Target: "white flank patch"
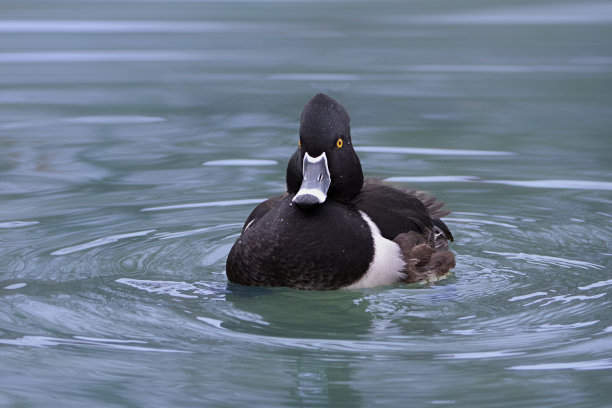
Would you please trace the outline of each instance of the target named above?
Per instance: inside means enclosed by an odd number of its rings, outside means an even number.
[[[371,231],[374,242],[374,258],[370,264],[366,274],[356,282],[345,287],[347,289],[355,289],[379,286],[394,284],[404,278],[402,271],[405,266],[399,245],[392,241],[385,238],[380,234],[380,230],[367,214],[363,211],[359,211],[362,217],[368,224]]]

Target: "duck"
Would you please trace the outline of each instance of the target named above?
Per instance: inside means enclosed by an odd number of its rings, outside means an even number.
[[[450,230],[441,218],[451,213],[443,209],[444,203],[421,191],[396,188],[376,179],[364,178],[360,161],[352,144],[349,115],[343,106],[330,96],[320,93],[309,100],[301,113],[298,145],[288,162],[286,174],[286,192],[264,201],[255,207],[244,223],[240,235],[230,250],[226,262],[226,274],[229,281],[235,284],[257,286],[286,287],[305,290],[357,289],[406,283],[433,282],[445,277],[455,265],[455,256],[448,246],[454,239]]]

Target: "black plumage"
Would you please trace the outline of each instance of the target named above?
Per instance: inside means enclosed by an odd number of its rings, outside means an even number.
[[[267,200],[256,207],[246,221],[241,234],[229,254],[226,265],[227,278],[234,283],[249,285],[284,286],[302,289],[329,290],[348,286],[360,280],[372,267],[376,252],[374,241],[375,232],[368,224],[367,217],[375,224],[383,238],[396,243],[404,266],[399,281],[410,282],[435,279],[447,273],[455,264],[454,255],[448,250],[448,242],[453,240],[451,232],[440,218],[448,214],[434,198],[421,192],[401,190],[372,179],[364,179],[360,162],[352,146],[349,115],[339,103],[327,95],[319,94],[308,102],[301,115],[299,145],[289,161],[286,174],[287,193]],[[331,181],[312,194],[322,199],[296,200],[304,191],[307,167],[316,162],[320,181],[326,168]]]

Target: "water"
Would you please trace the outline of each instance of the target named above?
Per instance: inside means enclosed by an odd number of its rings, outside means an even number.
[[[612,54],[610,50],[612,7],[609,2],[506,1],[366,2],[59,1],[34,1],[2,2],[0,70],[0,406],[85,406],[301,406],[610,407],[612,374],[612,160]],[[353,137],[366,174],[435,193],[454,212],[447,221],[456,238],[457,267],[447,280],[431,286],[402,286],[324,293],[228,286],[224,272],[224,259],[254,204],[283,190],[285,164],[296,145],[299,113],[307,100],[321,90],[340,100],[352,116]]]

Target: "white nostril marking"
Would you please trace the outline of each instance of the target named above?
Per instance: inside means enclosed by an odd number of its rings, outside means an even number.
[[[318,181],[321,182],[323,178],[323,173],[320,173],[319,178],[318,176]]]

